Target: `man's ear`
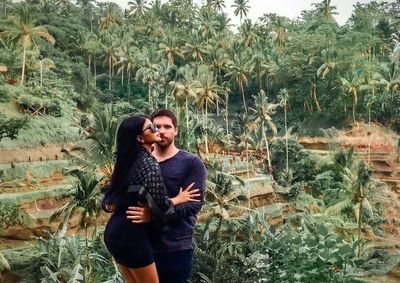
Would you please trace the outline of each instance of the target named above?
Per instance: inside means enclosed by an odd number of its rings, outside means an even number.
[[[179,127],[175,127],[175,134],[176,136],[179,132]]]

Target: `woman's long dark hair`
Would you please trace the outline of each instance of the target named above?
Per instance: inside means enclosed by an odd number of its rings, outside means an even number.
[[[143,126],[147,117],[143,115],[138,116],[134,116],[124,119],[118,127],[116,141],[116,161],[111,178],[110,185],[110,190],[118,194],[124,194],[129,181],[128,176],[131,167],[138,157],[142,147],[137,140],[137,136],[141,134]]]

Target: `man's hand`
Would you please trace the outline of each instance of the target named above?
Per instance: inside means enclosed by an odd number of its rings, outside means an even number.
[[[188,187],[184,189],[180,188],[178,195],[173,198],[171,198],[171,201],[173,205],[176,205],[188,202],[200,202],[200,198],[201,194],[199,193],[199,189],[192,189],[192,188],[195,183],[193,181]]]
[[[126,212],[127,216],[127,218],[131,220],[133,224],[134,223],[137,224],[141,224],[150,222],[151,218],[151,209],[147,206],[142,207],[134,206],[130,206]]]

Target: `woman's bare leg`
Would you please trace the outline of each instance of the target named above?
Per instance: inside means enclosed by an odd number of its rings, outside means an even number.
[[[134,277],[136,279],[136,283],[159,283],[159,281],[158,277],[155,263],[153,261],[153,263],[147,266],[141,268],[129,269],[131,273]]]
[[[134,276],[129,268],[125,266],[118,264],[118,268],[123,275],[127,283],[137,283],[137,282]]]

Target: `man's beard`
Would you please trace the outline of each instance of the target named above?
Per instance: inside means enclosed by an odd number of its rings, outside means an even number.
[[[166,148],[170,146],[173,142],[173,139],[166,138],[162,138],[161,141],[157,142],[157,145],[161,148]]]

